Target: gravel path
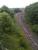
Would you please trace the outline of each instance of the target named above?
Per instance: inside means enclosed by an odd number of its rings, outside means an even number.
[[[23,22],[24,17],[23,13],[16,13],[17,21],[18,25],[21,25],[23,29],[23,30],[25,33],[26,37],[30,42],[33,49],[34,50],[38,50],[38,45],[34,40],[32,37],[32,32],[30,32],[29,28],[26,23]]]

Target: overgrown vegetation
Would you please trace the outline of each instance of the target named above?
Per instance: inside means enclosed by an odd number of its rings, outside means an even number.
[[[31,27],[32,31],[38,34],[38,2],[33,4],[32,4],[26,7],[25,12],[25,17],[27,21],[27,23],[29,23]]]
[[[16,24],[13,20],[14,20],[14,15],[12,15],[14,14],[10,15],[10,11],[7,7],[3,7],[1,11],[0,12],[0,50],[7,50],[5,49],[12,50],[31,50],[31,49],[27,41],[24,37],[24,33],[23,32]],[[13,17],[13,18],[12,19],[12,17]]]

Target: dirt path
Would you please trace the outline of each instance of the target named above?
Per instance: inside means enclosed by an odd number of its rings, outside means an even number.
[[[17,20],[16,20],[18,24],[18,25],[22,26],[23,30],[25,33],[26,37],[30,42],[33,49],[34,50],[38,50],[38,45],[34,40],[32,37],[32,31],[31,33],[27,24],[23,22],[24,17],[23,13],[16,13],[16,16]]]

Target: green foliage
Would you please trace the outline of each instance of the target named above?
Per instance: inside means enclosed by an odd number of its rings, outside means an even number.
[[[5,12],[4,11],[8,13],[10,12],[10,11],[8,7],[4,5],[3,7],[2,5],[1,12]]]
[[[31,50],[31,49],[28,43],[27,42],[27,41],[24,37],[24,35],[20,28],[13,22],[14,17],[13,20],[8,13],[4,12],[0,13],[0,44],[1,42],[0,46],[2,46],[1,49],[3,50],[5,50],[6,47],[8,50]],[[3,48],[4,49],[2,49],[2,48]]]
[[[35,25],[32,26],[32,31],[38,34],[38,25],[37,24]]]
[[[38,26],[37,27],[38,23],[38,1],[37,3],[31,4],[31,5],[26,7],[25,11],[26,15],[26,17],[25,17],[28,23],[32,25],[32,28],[33,32],[38,33],[38,28],[37,30]]]
[[[14,17],[14,15],[13,11],[9,10],[11,9],[9,8],[8,7],[4,5],[3,7],[2,5],[2,9],[1,7],[0,12],[4,12],[8,13],[11,17]]]
[[[11,23],[13,22],[10,20],[10,16],[4,12],[2,13],[1,13],[0,17],[1,15],[0,20],[0,25],[1,23],[0,28],[0,30],[3,31],[3,32],[9,34],[7,33],[11,33],[12,29],[11,31],[12,25]]]

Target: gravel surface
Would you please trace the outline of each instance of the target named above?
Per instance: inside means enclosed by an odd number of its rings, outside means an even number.
[[[33,35],[29,28],[27,24],[23,22],[24,18],[24,17],[23,13],[16,13],[15,15],[17,19],[16,22],[17,20],[18,25],[22,26],[23,30],[25,33],[26,38],[30,41],[31,46],[33,50],[38,50],[38,41],[36,37],[38,36]],[[35,38],[36,38],[36,39],[35,40]]]

